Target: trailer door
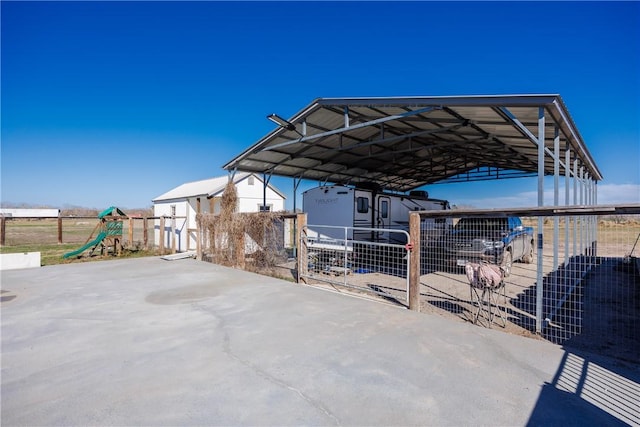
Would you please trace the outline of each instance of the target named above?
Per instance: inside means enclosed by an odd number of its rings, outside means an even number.
[[[391,222],[391,214],[390,210],[391,206],[390,198],[386,196],[379,196],[377,200],[376,221],[375,228],[380,228],[389,229]],[[389,233],[382,232],[378,232],[377,240],[387,240]]]

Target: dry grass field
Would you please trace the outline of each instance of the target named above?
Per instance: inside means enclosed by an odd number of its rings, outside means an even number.
[[[40,252],[42,265],[50,265],[78,261],[77,259],[71,260],[65,260],[61,257],[66,253],[80,247],[92,236],[98,234],[95,230],[98,223],[97,218],[62,218],[62,244],[58,243],[58,222],[56,218],[38,219],[11,219],[6,221],[5,238],[5,245],[0,248],[0,253]],[[143,250],[144,222],[140,220],[134,220],[133,242],[128,240],[128,221],[124,221],[123,234],[123,245],[127,250],[124,256],[140,256],[154,254],[153,243],[153,221],[149,219],[148,237],[150,250]],[[89,259],[81,259],[84,261],[102,259],[95,255]]]

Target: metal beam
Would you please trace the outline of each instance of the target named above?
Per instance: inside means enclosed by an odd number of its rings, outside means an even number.
[[[297,143],[302,143],[337,134],[351,131],[387,122],[401,119],[410,116],[425,113],[437,109],[434,107],[429,107],[390,116],[355,125],[349,126],[321,133],[299,138],[293,141],[289,141],[277,144],[265,148],[261,151],[266,151]]]
[[[586,216],[595,215],[623,215],[640,214],[640,203],[621,205],[605,205],[589,206],[577,205],[554,207],[556,206],[505,208],[479,209],[463,209],[436,211],[421,211],[420,216],[424,218],[457,217],[500,217],[519,216],[526,217],[564,215]]]
[[[498,107],[496,110],[502,113],[501,115],[533,143],[537,146],[540,140],[519,120],[505,107]],[[544,150],[550,157],[555,159],[554,153],[548,148],[544,147]],[[561,165],[565,167],[564,163],[559,159],[558,159]],[[539,109],[544,109],[543,107],[539,107]]]

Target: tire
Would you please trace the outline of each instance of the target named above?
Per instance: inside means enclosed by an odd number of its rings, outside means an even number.
[[[534,243],[535,242],[531,241],[529,251],[523,256],[522,261],[527,264],[529,264],[533,263],[534,257]]]
[[[512,258],[513,260],[512,254],[510,250],[508,250],[504,252],[503,258],[502,265],[501,265],[504,271],[504,277],[509,277],[511,273],[512,263],[513,263]]]

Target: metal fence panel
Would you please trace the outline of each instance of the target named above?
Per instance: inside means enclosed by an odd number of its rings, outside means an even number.
[[[521,215],[522,227],[516,230],[509,228],[508,216],[476,217],[468,210],[461,216],[451,211],[451,227],[442,238],[423,243],[421,253],[421,310],[473,322],[476,306],[471,297],[470,283],[465,270],[466,262],[479,263],[484,262],[500,266],[506,271],[505,284],[507,323],[504,330],[519,335],[538,335],[555,343],[571,345],[628,360],[640,362],[640,276],[638,260],[640,253],[640,213],[621,216],[591,215],[586,209],[584,214],[567,216],[559,212],[543,216]]]
[[[308,284],[325,284],[347,288],[366,293],[373,293],[404,304],[408,303],[408,287],[409,259],[405,243],[393,243],[395,242],[409,242],[409,235],[406,231],[374,228],[327,226],[323,225],[308,225],[302,228],[301,243],[306,249],[307,259],[302,261],[308,265],[307,273],[302,276]],[[351,236],[365,236],[374,240],[364,240],[352,239]]]

